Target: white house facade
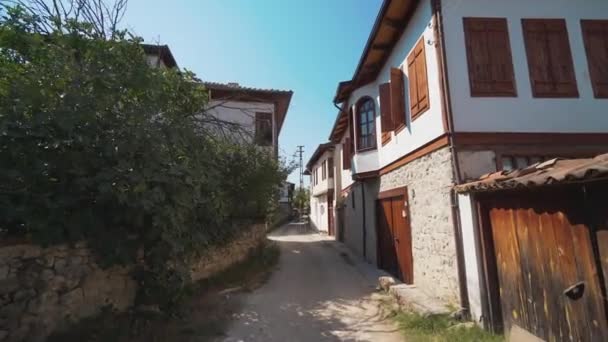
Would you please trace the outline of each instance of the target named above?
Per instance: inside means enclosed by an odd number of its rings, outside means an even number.
[[[334,226],[335,221],[333,208],[334,202],[334,181],[335,177],[334,158],[334,145],[330,143],[326,143],[318,146],[306,166],[306,173],[310,175],[310,222],[313,229],[333,236],[335,231]]]
[[[568,1],[536,0],[533,6],[524,1],[474,0],[449,1],[429,0],[385,0],[352,79],[339,84],[334,101],[341,108],[329,138],[333,144],[336,175],[334,197],[336,236],[371,262],[448,304],[457,305],[474,320],[489,327],[499,324],[489,315],[493,284],[488,284],[480,259],[477,209],[467,195],[457,194],[452,187],[490,172],[520,168],[555,157],[590,157],[608,152],[608,2],[600,0]]]

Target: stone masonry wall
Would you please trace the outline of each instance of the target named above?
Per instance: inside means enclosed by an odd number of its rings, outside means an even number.
[[[136,284],[129,276],[129,270],[123,267],[115,267],[105,270],[100,269],[84,244],[78,244],[74,247],[60,246],[45,248],[28,244],[0,247],[0,341],[42,341],[53,330],[71,322],[96,314],[103,306],[112,305],[118,310],[123,310],[130,306],[135,298]]]
[[[130,276],[130,267],[116,267],[105,269],[99,267],[84,243],[80,243],[73,247],[57,246],[45,248],[29,244],[0,246],[0,341],[42,341],[53,331],[83,318],[95,315],[105,306],[111,306],[118,311],[123,311],[133,305],[138,286]],[[197,262],[192,265],[192,277],[195,281],[209,277],[245,259],[251,250],[258,246],[265,239],[266,225],[252,225],[236,239],[223,247],[212,248]]]
[[[400,168],[380,177],[380,192],[404,186],[408,186],[410,220],[412,233],[414,284],[425,292],[450,304],[457,304],[459,297],[455,241],[452,222],[451,212],[450,191],[452,183],[452,175],[451,152],[449,148],[444,148],[409,163]]]
[[[196,281],[207,278],[230,267],[235,264],[243,261],[248,257],[250,252],[261,245],[266,239],[267,228],[265,224],[255,224],[248,229],[243,231],[236,239],[224,246],[218,247],[213,247],[197,262],[192,265],[191,272],[192,281]]]

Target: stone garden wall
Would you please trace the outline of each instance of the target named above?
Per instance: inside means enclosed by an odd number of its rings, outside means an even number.
[[[15,244],[7,246],[0,246],[0,341],[43,341],[52,331],[62,328],[83,318],[98,314],[103,307],[111,306],[118,311],[123,311],[133,305],[138,286],[130,276],[130,267],[116,267],[105,269],[99,267],[83,242],[72,247],[64,246],[56,246],[45,248],[29,244]],[[240,238],[225,246],[210,249],[202,259],[192,267],[192,276],[194,280],[199,280],[213,275],[246,258],[250,251],[261,243],[265,237],[266,228],[263,224],[254,226],[244,232]]]
[[[384,191],[407,186],[409,198],[409,208],[412,239],[414,278],[415,285],[432,296],[455,305],[459,304],[459,292],[455,240],[451,214],[450,192],[452,184],[453,175],[450,149],[446,147],[415,160],[387,174],[380,177],[380,191]]]

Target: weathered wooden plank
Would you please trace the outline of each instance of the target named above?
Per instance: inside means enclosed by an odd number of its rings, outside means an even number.
[[[571,227],[566,218],[563,212],[557,212],[551,216],[554,227],[554,231],[556,242],[556,246],[558,253],[558,259],[562,281],[562,288],[560,292],[553,293],[556,298],[561,298],[564,302],[566,324],[568,333],[565,337],[572,341],[577,341],[586,340],[584,331],[587,318],[586,311],[582,302],[567,299],[563,293],[565,289],[575,284],[581,280],[578,276],[577,264],[574,254],[574,247]]]
[[[608,329],[606,322],[606,317],[603,305],[598,273],[592,248],[589,227],[583,224],[577,224],[572,226],[573,243],[576,253],[574,253],[577,262],[579,278],[585,283],[585,287],[583,297],[579,299],[587,315],[587,323],[584,335],[581,333],[583,339],[591,341],[604,341],[608,340],[606,333]]]
[[[538,271],[542,273],[543,284],[542,285],[542,294],[543,310],[546,330],[543,337],[548,341],[562,341],[561,318],[565,316],[560,313],[564,311],[562,301],[553,297],[562,288],[560,279],[557,252],[555,248],[555,240],[553,231],[553,227],[549,213],[540,211],[536,214],[537,229],[532,230],[535,243],[535,249],[541,264]]]

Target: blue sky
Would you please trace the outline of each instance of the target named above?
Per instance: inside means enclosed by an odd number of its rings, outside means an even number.
[[[122,24],[149,42],[169,45],[180,67],[193,71],[204,80],[220,82],[238,82],[242,85],[265,88],[289,89],[295,92],[280,138],[280,154],[290,157],[295,153],[297,145],[305,145],[305,163],[318,144],[327,140],[337,112],[331,101],[339,81],[351,79],[380,6],[381,0],[167,0],[130,0],[128,9]],[[296,183],[299,175],[295,172],[289,178]]]

